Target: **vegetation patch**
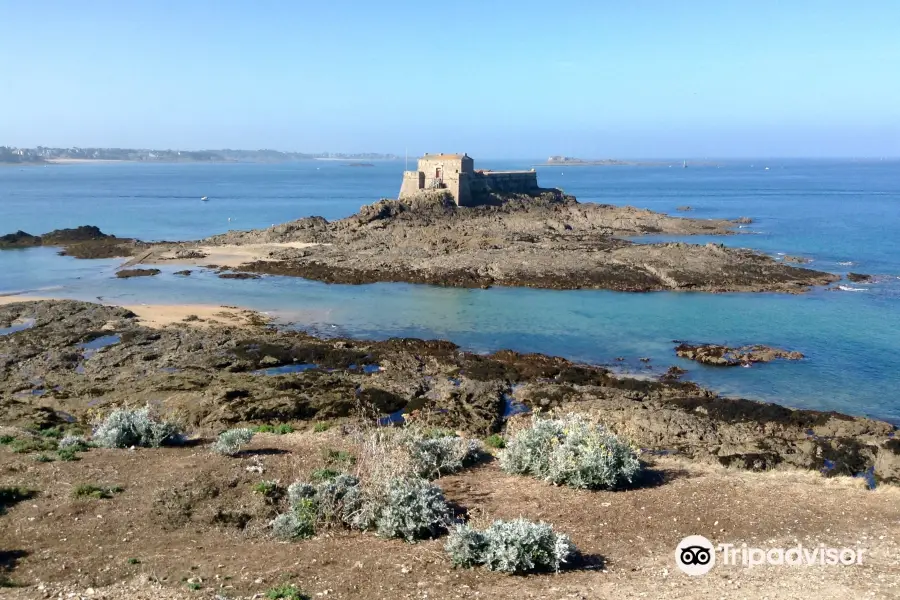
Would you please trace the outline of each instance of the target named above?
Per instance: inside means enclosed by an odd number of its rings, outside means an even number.
[[[125,448],[133,446],[142,447],[156,447],[181,443],[182,435],[177,425],[162,419],[151,411],[150,406],[139,409],[118,409],[111,412],[95,431],[92,437],[94,443],[100,446],[110,448]]]
[[[509,440],[506,449],[500,453],[500,466],[506,472],[514,474],[526,474],[555,484],[584,489],[615,489],[633,481],[642,468],[635,448],[603,427],[590,422],[579,414],[569,414],[557,419],[544,419],[534,416],[530,427],[521,430]]]
[[[254,431],[257,433],[270,433],[278,435],[283,435],[295,432],[295,430],[293,426],[284,422],[283,424],[273,425],[264,424],[256,427]]]
[[[471,567],[482,565],[491,570],[519,574],[541,571],[559,571],[560,567],[578,552],[567,535],[555,533],[551,525],[542,522],[538,523],[521,518],[511,521],[496,520],[487,529],[479,531],[467,525],[458,525],[451,532],[445,548],[454,566]]]
[[[265,594],[265,598],[268,600],[310,600],[310,596],[304,593],[298,588],[293,585],[287,584],[269,589]]]
[[[107,499],[111,498],[116,494],[121,493],[124,489],[120,486],[99,486],[91,484],[81,484],[74,489],[72,495],[76,499],[80,498],[85,499],[89,498],[100,499]]]
[[[254,430],[247,428],[238,428],[234,429],[230,429],[220,434],[212,446],[212,450],[219,454],[227,456],[236,456],[252,439],[254,435]]]

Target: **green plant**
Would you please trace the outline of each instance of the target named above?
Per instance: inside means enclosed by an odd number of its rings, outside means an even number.
[[[265,594],[266,600],[310,600],[310,597],[304,593],[298,588],[293,585],[285,584],[280,586],[269,589]]]
[[[330,429],[332,425],[329,421],[319,421],[314,424],[313,429],[314,433],[319,433],[324,432]]]
[[[329,448],[323,450],[323,458],[328,465],[351,465],[355,464],[356,460],[355,456],[346,451]]]
[[[447,551],[454,566],[470,567],[481,564],[491,570],[513,573],[523,573],[546,570],[558,571],[563,563],[576,554],[577,550],[566,535],[554,532],[552,526],[543,522],[537,523],[520,518],[512,521],[495,520],[486,530],[478,531],[467,525],[459,525],[452,530],[445,545]]]
[[[7,434],[3,434],[5,435],[0,435],[0,445],[7,445],[12,443],[16,438],[15,436]]]
[[[253,485],[253,491],[273,500],[280,498],[283,494],[283,490],[278,481],[272,480],[263,481]]]
[[[33,457],[34,461],[40,463],[47,463],[54,462],[55,459],[53,457],[46,454],[38,454]]]
[[[85,438],[79,435],[66,435],[58,442],[58,448],[62,450],[84,451],[88,449],[89,445]]]
[[[429,432],[420,432],[413,428],[409,428],[400,440],[409,453],[412,469],[415,475],[431,479],[437,478],[441,475],[457,472],[467,465],[474,461],[481,449],[475,440],[470,440],[454,435],[429,435]]]
[[[485,445],[492,448],[498,449],[502,449],[506,447],[506,441],[501,435],[497,434],[493,434],[484,439]]]
[[[130,565],[136,565],[141,563],[141,561],[137,558],[135,558],[131,557],[133,558],[128,558],[126,562]]]
[[[231,429],[221,433],[212,447],[214,452],[227,456],[236,456],[246,444],[250,442],[254,434],[253,430],[248,428]]]
[[[333,469],[327,468],[321,468],[313,471],[310,476],[311,479],[316,482],[320,482],[327,481],[333,479],[341,473]]]
[[[110,448],[124,448],[133,446],[148,447],[158,447],[162,445],[179,443],[182,438],[181,433],[177,426],[173,423],[165,421],[153,413],[149,407],[139,409],[118,409],[109,414],[93,434],[93,441],[100,446]]]
[[[74,498],[84,498],[107,499],[112,498],[115,494],[123,492],[123,488],[119,486],[99,486],[91,484],[81,484],[74,489],[72,494]]]
[[[615,489],[632,480],[642,468],[636,452],[630,445],[601,426],[593,424],[580,415],[570,414],[558,419],[542,419],[536,416],[532,420],[531,426],[520,431],[510,439],[505,450],[500,453],[500,466],[506,472],[516,474],[527,474],[554,484],[586,489]]]
[[[200,583],[196,582],[188,582],[186,585],[189,589],[193,591],[197,591],[201,590],[203,586]]]
[[[76,461],[81,459],[77,456],[77,451],[73,448],[62,448],[57,451],[58,456],[61,461]]]
[[[18,503],[32,498],[37,495],[36,491],[21,487],[14,486],[8,487],[0,487],[0,515],[4,514],[7,508],[12,506]]]
[[[54,440],[41,437],[27,437],[25,438],[15,438],[9,445],[10,449],[15,453],[26,453],[52,451],[56,449],[57,445]]]
[[[266,424],[258,426],[253,430],[257,433],[272,433],[278,435],[293,433],[294,429],[292,425],[286,423],[282,423],[274,426]]]

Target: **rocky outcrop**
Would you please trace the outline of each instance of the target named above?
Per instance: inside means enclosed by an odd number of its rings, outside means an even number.
[[[873,276],[866,274],[862,274],[858,273],[848,272],[846,277],[849,281],[854,282],[867,282],[871,280]]]
[[[255,260],[249,260],[238,269],[254,273],[295,276],[335,283],[405,282],[464,287],[516,286],[561,289],[595,288],[637,292],[658,290],[802,292],[814,285],[825,285],[838,279],[832,274],[787,266],[760,253],[713,244],[699,245],[681,243],[637,244],[616,237],[656,233],[683,235],[732,233],[733,222],[679,218],[630,207],[579,203],[555,190],[536,197],[512,195],[498,199],[496,204],[471,208],[459,208],[445,192],[421,193],[403,200],[383,200],[361,208],[356,215],[332,223],[316,216],[256,231],[230,232],[198,242],[206,247],[221,245],[274,245]],[[274,244],[297,243],[312,244],[304,248],[286,248]]]
[[[0,423],[44,429],[73,419],[86,427],[93,417],[121,405],[139,406],[151,402],[166,414],[179,415],[183,425],[197,432],[215,432],[238,425],[279,421],[357,418],[361,413],[372,419],[401,410],[415,410],[423,423],[456,428],[482,435],[504,427],[504,406],[510,401],[521,402],[538,412],[556,408],[590,413],[647,451],[675,452],[691,458],[758,470],[783,465],[854,475],[871,467],[881,481],[897,482],[900,472],[900,447],[894,439],[895,428],[888,423],[834,413],[792,409],[772,404],[720,397],[689,382],[639,380],[615,375],[605,368],[573,363],[558,357],[501,351],[486,356],[465,352],[450,342],[400,338],[379,342],[344,339],[321,340],[300,332],[274,330],[262,325],[243,329],[182,323],[159,330],[144,328],[126,309],[72,301],[40,301],[0,306],[0,323],[34,319],[32,328],[0,337]],[[293,364],[298,370],[273,376],[260,369],[290,371]],[[83,345],[94,341],[90,353]]]
[[[0,249],[19,248],[41,246],[60,246],[64,247],[58,254],[80,258],[107,258],[132,256],[137,249],[148,246],[132,239],[121,239],[111,235],[103,233],[98,227],[88,225],[75,228],[54,230],[40,236],[36,236],[20,231],[0,237]]]
[[[125,278],[142,277],[158,275],[161,271],[158,269],[139,269],[124,269],[117,271],[116,276],[118,278]]]
[[[750,224],[754,222],[752,218],[744,216],[743,216],[733,220],[735,221],[732,222],[739,224]]]
[[[681,343],[674,349],[677,356],[709,365],[718,366],[729,366],[748,365],[754,363],[766,363],[777,359],[798,360],[805,358],[802,353],[795,351],[789,351],[762,345],[751,345],[732,348],[724,345],[706,344],[695,345],[686,343]]]
[[[805,257],[790,255],[785,255],[783,258],[784,262],[799,264],[806,264],[812,262],[811,259]]]

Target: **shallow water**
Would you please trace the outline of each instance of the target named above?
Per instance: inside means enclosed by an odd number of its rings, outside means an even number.
[[[673,213],[676,206],[693,205],[692,218],[753,217],[745,235],[687,239],[811,257],[811,267],[842,274],[851,271],[879,274],[879,283],[847,284],[867,292],[817,291],[805,295],[668,293],[632,294],[592,290],[558,291],[501,288],[470,290],[394,284],[343,286],[279,277],[226,282],[199,270],[188,279],[172,275],[178,267],[164,268],[160,276],[120,280],[112,276],[118,260],[82,261],[58,256],[52,248],[0,252],[0,292],[18,291],[118,303],[207,303],[243,305],[271,313],[316,333],[381,339],[393,336],[445,338],[478,352],[506,348],[560,355],[587,362],[616,365],[642,373],[659,375],[674,363],[690,371],[684,376],[727,394],[777,401],[792,406],[844,411],[900,421],[900,373],[900,235],[900,167],[899,163],[749,162],[712,167],[588,167],[538,168],[541,184],[560,186],[583,201],[628,204]],[[380,196],[395,196],[403,163],[379,163],[371,169],[345,168],[339,163],[316,162],[293,165],[86,165],[0,170],[0,212],[3,232],[18,229],[38,233],[55,228],[94,223],[112,234],[150,239],[193,239],[234,228],[261,227],[315,213],[339,219]],[[674,357],[674,339],[735,344],[762,343],[800,350],[807,359],[738,369],[705,367]],[[494,163],[495,167],[529,167],[528,163]],[[651,357],[649,370],[638,358]]]

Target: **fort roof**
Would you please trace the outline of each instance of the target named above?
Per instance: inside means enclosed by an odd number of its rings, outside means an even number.
[[[464,154],[443,154],[445,153],[431,154],[425,153],[422,158],[428,158],[451,159],[456,159],[469,158]]]

